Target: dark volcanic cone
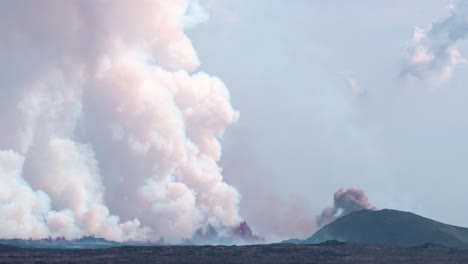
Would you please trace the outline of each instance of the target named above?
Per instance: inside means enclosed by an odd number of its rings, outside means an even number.
[[[383,244],[395,246],[402,246],[406,247],[422,245],[428,243],[451,247],[468,247],[468,228],[454,226],[438,222],[412,213],[386,209],[381,211],[364,210],[356,211],[344,216],[325,226],[308,239],[304,240],[291,240],[286,242],[295,243],[316,244],[331,240],[354,243],[376,244]]]

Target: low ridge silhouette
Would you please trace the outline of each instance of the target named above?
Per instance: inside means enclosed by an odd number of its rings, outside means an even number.
[[[468,247],[468,228],[459,227],[442,223],[408,212],[385,209],[380,211],[364,210],[356,211],[344,216],[325,226],[319,230],[309,238],[304,240],[293,240],[285,241],[290,243],[311,244],[316,244],[331,240],[353,243],[378,244],[382,244],[407,247],[429,244],[439,245],[449,247]]]

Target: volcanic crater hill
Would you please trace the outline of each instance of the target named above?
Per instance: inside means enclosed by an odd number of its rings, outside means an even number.
[[[385,209],[380,211],[364,210],[356,211],[344,216],[325,226],[319,230],[309,238],[304,240],[289,240],[284,243],[310,244],[322,243],[330,240],[334,240],[352,243],[377,244],[382,244],[406,247],[418,246],[429,243],[449,247],[468,247],[468,228],[459,227],[442,223],[408,212]]]

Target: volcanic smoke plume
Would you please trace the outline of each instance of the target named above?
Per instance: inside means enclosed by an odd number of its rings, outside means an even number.
[[[25,238],[64,237],[71,239],[92,235],[113,240],[164,240],[173,244],[192,237],[196,231],[209,225],[218,229],[234,228],[243,222],[238,212],[239,193],[224,182],[218,162],[222,150],[218,140],[226,126],[236,121],[238,114],[231,106],[228,91],[221,80],[201,72],[195,72],[199,64],[197,55],[184,31],[206,17],[197,1],[183,0],[100,1],[74,0],[0,1],[0,130],[0,238]]]
[[[368,199],[364,191],[357,189],[350,188],[346,190],[340,189],[334,193],[334,205],[331,207],[325,208],[322,212],[317,218],[317,226],[320,227],[324,226],[332,222],[338,218],[342,216],[346,215],[354,211],[365,209],[376,210],[368,201]]]

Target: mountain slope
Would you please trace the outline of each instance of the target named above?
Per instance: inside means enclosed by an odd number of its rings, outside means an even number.
[[[332,240],[355,243],[375,243],[399,246],[415,246],[430,243],[453,247],[464,247],[468,246],[468,228],[464,228],[445,224],[412,213],[386,209],[378,211],[364,210],[354,212],[342,217],[331,223],[325,226],[308,239],[296,242],[307,244],[321,243],[325,241]]]

